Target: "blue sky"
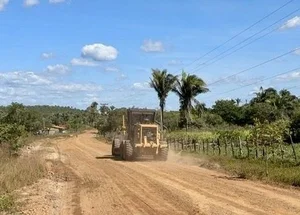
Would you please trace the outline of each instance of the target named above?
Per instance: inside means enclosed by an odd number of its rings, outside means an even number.
[[[268,35],[231,55],[206,67],[198,66],[289,14],[300,7],[300,0],[295,0],[277,12],[223,46],[193,64],[192,62],[287,2],[289,0],[255,0],[249,1],[225,0],[154,0],[150,1],[130,0],[126,1],[46,0],[0,0],[0,104],[5,105],[13,101],[32,104],[66,105],[85,108],[93,101],[121,107],[133,106],[155,108],[159,107],[155,92],[146,85],[151,75],[151,68],[165,69],[177,75],[183,69],[190,73],[195,73],[207,83],[211,92],[197,97],[209,106],[217,99],[240,98],[244,101],[251,98],[251,93],[261,87],[290,88],[293,93],[300,96],[300,88],[292,88],[300,83],[300,69],[259,83],[260,80],[300,67],[300,51],[298,50],[272,62],[230,78],[225,77],[297,48],[300,47],[300,11],[293,13],[271,28],[252,38],[252,40],[273,29],[278,28]],[[171,93],[167,101],[167,109],[178,109],[178,98]],[[252,85],[227,93],[223,93],[247,84]],[[209,84],[221,79],[218,84],[210,85]]]

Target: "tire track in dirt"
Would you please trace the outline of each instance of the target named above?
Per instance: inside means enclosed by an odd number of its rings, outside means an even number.
[[[146,161],[126,162],[107,157],[111,150],[109,145],[96,140],[92,132],[87,132],[76,137],[60,141],[57,144],[61,152],[68,157],[68,163],[66,163],[81,180],[81,183],[79,187],[80,205],[83,214],[204,214],[296,214],[300,214],[300,192],[295,189],[285,189],[262,184],[262,183],[243,180],[228,180],[231,178],[223,174],[191,165],[179,164],[175,162],[156,162]]]
[[[198,190],[200,192],[210,192],[214,190],[218,190],[218,195],[214,198],[228,198],[235,199],[234,202],[238,202],[243,205],[249,205],[245,207],[259,206],[261,204],[262,200],[265,201],[265,210],[269,211],[273,211],[279,204],[281,208],[285,208],[289,211],[291,207],[300,214],[300,207],[299,203],[300,195],[296,195],[292,193],[291,197],[280,193],[271,192],[267,190],[253,186],[251,182],[244,180],[236,180],[224,179],[222,176],[211,178],[212,174],[204,175],[199,173],[199,167],[189,167],[176,165],[176,169],[174,168],[165,167],[165,165],[161,164],[151,164],[151,168],[148,168],[148,171],[152,171],[156,174],[162,174],[162,176],[179,182],[180,183],[186,183],[185,180],[190,182],[186,185],[192,184],[196,184],[201,182],[201,186],[192,186],[189,188]],[[187,173],[183,175],[178,174],[178,170],[179,171]],[[153,165],[157,166],[160,170],[153,169]],[[140,165],[146,166],[143,169],[147,168],[147,166],[141,163]],[[210,183],[207,183],[206,179],[209,179]],[[285,189],[277,189],[280,191]],[[206,194],[210,196],[210,193]],[[223,184],[226,183],[226,186]],[[213,189],[211,185],[213,185]],[[269,185],[265,185],[266,187]]]
[[[157,208],[160,208],[162,210],[159,210],[160,214],[169,214],[172,207],[172,214],[186,214],[186,210],[192,207],[192,204],[187,205],[186,204],[181,213],[178,213],[179,206],[173,208],[171,202],[166,203],[169,196],[167,196],[163,199],[158,198],[157,192],[157,185],[154,185],[152,181],[148,177],[140,178],[140,175],[133,174],[135,171],[129,172],[120,173],[119,166],[112,162],[107,160],[103,160],[97,163],[96,162],[97,167],[91,165],[91,158],[94,165],[95,161],[95,156],[91,155],[86,149],[86,151],[80,146],[79,146],[73,142],[72,149],[73,147],[73,153],[77,154],[76,150],[77,152],[82,154],[76,157],[77,161],[74,160],[75,163],[79,162],[84,163],[93,174],[89,174],[90,180],[96,180],[96,177],[92,177],[97,171],[99,177],[102,176],[101,180],[103,182],[106,180],[110,180],[109,186],[107,188],[116,186],[121,189],[117,192],[119,195],[113,195],[115,199],[113,200],[119,199],[120,192],[123,195],[122,200],[120,203],[121,206],[126,205],[135,205],[138,211],[130,211],[136,214],[157,214]],[[80,173],[79,174],[84,181],[89,181]],[[186,202],[186,200],[178,199],[180,203],[181,202]],[[126,200],[127,198],[126,204],[122,204],[122,201]],[[108,177],[104,180],[103,176],[110,176],[108,179]],[[163,189],[162,195],[166,193]],[[81,166],[76,165],[78,169]],[[149,193],[154,193],[154,195],[150,195]],[[99,165],[100,162],[103,164],[105,165]],[[143,180],[143,183],[138,182]],[[172,194],[172,191],[167,193]],[[188,198],[188,195],[183,197]],[[92,153],[96,150],[94,150],[90,153]],[[136,177],[139,180],[135,180]],[[161,212],[165,211],[165,213]]]
[[[141,170],[146,170],[142,172],[149,177],[155,177],[155,179],[166,186],[171,186],[186,193],[188,195],[193,197],[195,203],[199,205],[204,203],[207,205],[211,204],[213,207],[218,206],[219,208],[223,208],[223,210],[227,210],[234,211],[238,214],[253,214],[251,213],[260,214],[266,214],[262,210],[251,208],[251,205],[246,204],[238,199],[233,200],[231,195],[229,201],[229,195],[226,197],[226,193],[221,193],[225,195],[221,195],[220,191],[217,193],[211,193],[210,189],[206,189],[203,186],[199,187],[198,184],[190,180],[189,181],[185,181],[178,179],[178,176],[170,175],[165,173],[158,170],[154,170],[150,168],[139,169]],[[238,196],[233,196],[236,197]]]
[[[83,214],[114,214],[109,212],[115,210],[110,208],[115,205],[121,204],[118,193],[121,191],[117,188],[113,187],[111,181],[110,176],[105,174],[102,168],[95,166],[95,158],[92,159],[89,154],[83,152],[81,148],[79,147],[72,141],[72,149],[68,149],[67,152],[71,161],[71,167],[74,173],[75,173],[81,178],[80,193],[81,206]],[[125,214],[129,211],[123,208],[120,212]]]

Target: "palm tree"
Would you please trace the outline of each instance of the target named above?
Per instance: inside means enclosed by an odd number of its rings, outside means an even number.
[[[161,70],[156,69],[152,69],[152,78],[150,83],[150,87],[154,88],[154,89],[157,93],[157,95],[159,99],[159,104],[161,111],[160,117],[161,129],[161,134],[162,134],[164,122],[164,111],[166,100],[167,97],[169,92],[172,90],[177,77],[172,75],[173,74],[168,74],[167,70],[159,71]]]
[[[208,92],[209,90],[210,89],[206,88],[206,83],[200,78],[195,75],[188,74],[183,71],[181,79],[177,79],[174,87],[173,90],[178,96],[179,97],[180,107],[181,112],[185,119],[186,130],[188,130],[188,124],[190,120],[191,122],[191,110],[193,106],[192,102],[196,102],[198,101],[194,98],[199,94]]]

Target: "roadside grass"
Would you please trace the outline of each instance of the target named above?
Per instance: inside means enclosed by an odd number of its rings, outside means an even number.
[[[8,194],[2,194],[4,195],[0,195],[0,212],[5,211],[12,211],[15,207],[15,200],[13,196]]]
[[[22,187],[27,186],[32,184],[45,175],[45,167],[44,162],[41,157],[38,153],[34,153],[29,156],[19,157],[12,157],[8,155],[8,153],[0,149],[0,211],[10,211],[14,210],[16,206],[15,201],[15,197],[13,194],[14,191]]]
[[[199,153],[182,152],[182,156],[191,156],[199,158],[199,166],[206,168],[212,169],[216,169],[216,166],[218,166],[218,168],[235,177],[254,180],[259,180],[270,183],[283,184],[298,187],[300,187],[300,165],[292,161],[287,161],[281,162],[269,160],[267,166],[265,160],[261,159],[234,158],[225,156],[210,155],[206,155]],[[216,163],[217,165],[211,165]]]

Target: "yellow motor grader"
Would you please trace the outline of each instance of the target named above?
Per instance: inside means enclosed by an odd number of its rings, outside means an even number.
[[[133,160],[138,157],[147,156],[151,155],[155,159],[159,160],[166,161],[168,156],[168,150],[169,150],[167,142],[161,139],[160,130],[160,126],[155,123],[155,117],[156,111],[147,109],[127,109],[127,124],[125,127],[125,116],[123,116],[123,134],[113,140],[112,147],[112,155],[116,156],[120,156],[124,160]]]

